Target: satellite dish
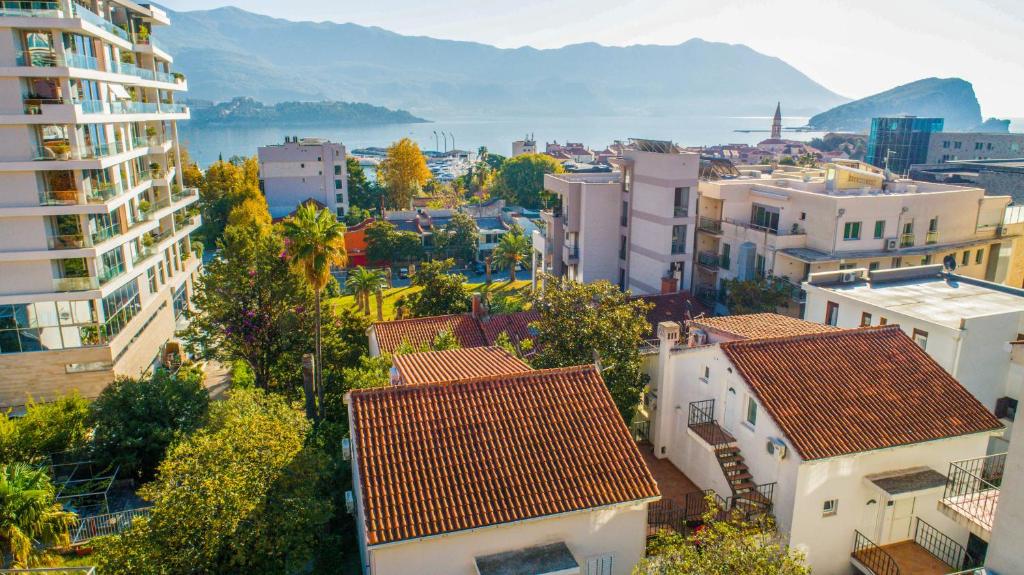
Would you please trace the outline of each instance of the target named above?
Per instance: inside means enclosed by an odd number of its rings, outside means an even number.
[[[944,257],[943,262],[944,269],[948,272],[952,272],[956,270],[957,266],[957,262],[954,255],[948,255]]]

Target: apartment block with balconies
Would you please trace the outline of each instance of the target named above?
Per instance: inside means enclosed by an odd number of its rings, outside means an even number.
[[[96,396],[116,375],[139,375],[155,361],[188,306],[192,277],[201,265],[189,236],[199,225],[197,190],[183,188],[176,122],[189,119],[188,109],[175,99],[188,88],[183,76],[172,71],[173,60],[151,36],[153,29],[170,23],[160,8],[129,1],[0,2],[0,172],[0,406],[23,405],[29,396],[42,401],[76,389],[86,397]]]
[[[722,302],[724,280],[768,278],[789,295],[788,313],[799,317],[803,301],[800,285],[811,273],[859,268],[872,270],[955,262],[959,274],[1002,284],[1011,274],[1015,227],[1010,225],[1009,196],[986,196],[983,189],[908,180],[888,180],[882,171],[858,162],[829,163],[824,169],[795,169],[767,174],[742,169],[743,177],[701,182],[696,247],[698,255],[694,293],[708,303]]]
[[[534,247],[545,271],[583,282],[606,280],[638,295],[648,295],[690,288],[693,267],[693,230],[696,223],[696,193],[700,155],[683,151],[671,142],[633,139],[625,148],[621,157],[611,160],[617,171],[597,174],[551,174],[545,176],[545,188],[557,197],[557,206],[541,215],[546,227],[534,236]]]

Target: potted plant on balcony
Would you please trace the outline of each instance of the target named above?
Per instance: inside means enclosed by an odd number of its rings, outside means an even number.
[[[137,39],[138,43],[145,44],[149,43],[150,32],[147,26],[143,24],[139,26],[137,34]]]
[[[84,326],[80,328],[80,334],[83,344],[88,346],[101,344],[100,326],[92,326]]]
[[[146,215],[151,211],[152,207],[151,203],[147,200],[143,199],[138,202],[138,210],[141,214]]]
[[[179,83],[184,82],[185,78],[184,74],[180,72],[171,72],[172,76],[174,77],[175,81]]]
[[[159,178],[163,175],[163,171],[161,165],[156,162],[151,162],[149,166],[151,173],[153,178]]]
[[[142,243],[145,248],[149,248],[153,246],[155,242],[155,239],[151,231],[142,235],[141,238]]]
[[[145,130],[146,135],[148,139],[152,140],[156,137],[158,133],[157,129],[153,126],[147,126]]]
[[[66,143],[61,142],[61,143],[54,144],[47,147],[55,154],[57,159],[62,160],[68,160],[70,157],[70,145]]]

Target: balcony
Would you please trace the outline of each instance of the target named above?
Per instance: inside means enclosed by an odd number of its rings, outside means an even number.
[[[905,233],[900,236],[900,247],[903,248],[909,247],[913,247],[915,241],[913,233]]]
[[[39,201],[40,205],[76,205],[82,203],[85,199],[85,195],[77,190],[45,190],[39,192]]]
[[[78,234],[54,235],[48,236],[48,247],[52,250],[79,249],[90,247],[93,245],[91,238],[80,233]]]
[[[53,18],[64,18],[59,2],[37,1],[8,0],[0,2],[0,16],[5,17],[30,17]]]
[[[702,251],[698,253],[698,265],[710,271],[715,271],[719,268],[721,260],[720,256],[716,253],[712,252]]]
[[[71,103],[67,100],[62,98],[45,98],[31,96],[23,98],[24,113],[28,115],[41,115],[44,111],[44,106],[55,105],[65,105]]]
[[[84,21],[100,28],[105,31],[126,41],[131,41],[128,32],[109,21],[77,4],[73,3],[75,15]]]
[[[701,217],[698,222],[698,230],[708,233],[718,235],[722,234],[722,224],[721,220],[714,219],[705,217]]]
[[[862,533],[855,531],[855,544],[850,561],[857,570],[868,575],[944,575],[966,569],[973,569],[979,567],[982,561],[974,557],[960,544],[919,517],[915,517],[913,539],[878,546]]]
[[[939,235],[938,231],[928,231],[926,238],[926,244],[930,245],[938,243],[939,239]]]
[[[695,296],[698,300],[706,305],[712,306],[717,303],[720,299],[718,290],[712,285],[705,284],[696,286],[694,293]]]
[[[951,463],[943,496],[939,503],[939,510],[952,519],[967,528],[978,537],[989,541],[998,504],[1006,457],[1005,453],[976,459],[955,462]]]
[[[66,277],[62,278],[54,278],[53,283],[53,292],[70,292],[96,290],[99,289],[100,283],[98,277]]]
[[[564,261],[569,264],[579,263],[579,246],[564,246],[563,251]]]
[[[673,213],[673,217],[678,218],[688,217],[689,211],[687,206],[674,206]]]
[[[99,275],[98,278],[100,285],[104,285],[114,279],[122,275],[125,271],[125,267],[123,263],[116,266],[102,270]]]

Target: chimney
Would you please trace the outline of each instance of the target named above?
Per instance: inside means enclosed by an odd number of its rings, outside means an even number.
[[[667,294],[674,293],[678,291],[678,279],[673,276],[666,276],[661,279],[661,294]]]
[[[671,435],[671,422],[673,418],[673,412],[683,408],[675,404],[674,381],[674,363],[672,357],[672,351],[679,343],[681,327],[679,323],[666,321],[657,324],[658,349],[657,368],[652,376],[650,387],[653,394],[653,403],[650,407],[651,419],[650,438],[654,446],[654,455],[659,459],[667,457],[667,448],[669,439]]]
[[[474,293],[472,296],[472,313],[475,318],[479,320],[483,318],[484,312],[483,305],[480,293]]]

